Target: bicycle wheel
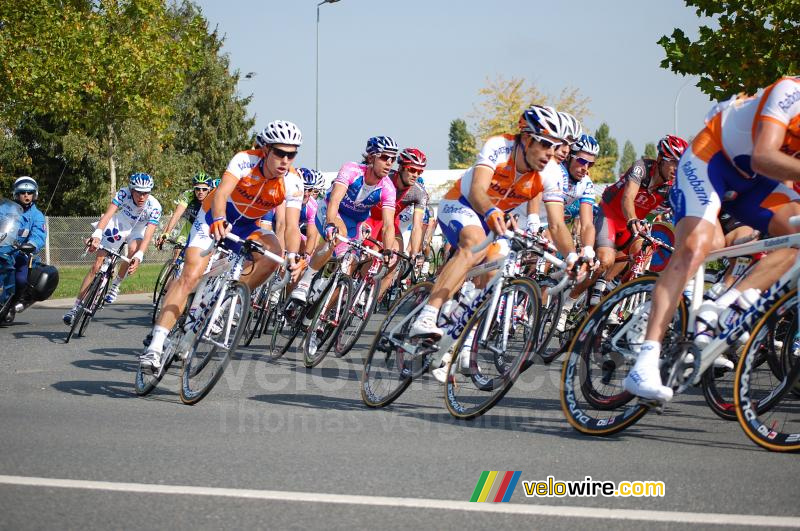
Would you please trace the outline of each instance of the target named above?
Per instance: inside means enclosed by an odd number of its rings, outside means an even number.
[[[175,326],[165,342],[162,357],[163,368],[158,372],[154,374],[148,370],[143,370],[142,364],[138,364],[135,380],[135,391],[138,396],[146,396],[158,385],[172,365],[176,358],[177,353],[175,349],[183,336],[183,318]]]
[[[162,303],[170,285],[170,280],[175,278],[177,271],[177,267],[174,263],[170,263],[169,267],[166,272],[163,278],[160,275],[157,283],[157,287],[161,286],[154,300],[154,305],[152,315],[152,324],[156,324],[159,315],[161,310]]]
[[[261,333],[269,310],[269,284],[263,284],[255,290],[251,297],[251,309],[245,326],[242,344],[244,346],[249,346],[255,337]]]
[[[543,301],[538,325],[537,340],[535,348],[535,352],[539,354],[545,363],[550,363],[556,358],[560,350],[560,344],[553,349],[550,344],[556,329],[557,324],[563,308],[563,299],[560,293],[554,296],[544,294]]]
[[[306,368],[313,368],[321,362],[335,343],[338,336],[341,331],[341,324],[351,305],[352,281],[348,275],[339,275],[335,283],[331,282],[327,287],[317,303],[303,343],[304,364]]]
[[[385,407],[397,399],[410,384],[413,379],[424,372],[430,362],[429,355],[413,349],[423,349],[419,344],[413,345],[406,341],[407,335],[414,319],[428,299],[433,283],[423,282],[414,286],[391,308],[376,334],[366,358],[360,384],[360,392],[363,403],[370,407]],[[432,351],[437,351],[433,346]]]
[[[798,393],[800,377],[800,343],[797,336],[797,313],[798,295],[796,287],[775,303],[751,330],[751,337],[745,346],[736,368],[734,391],[736,412],[739,423],[746,434],[753,442],[766,449],[779,452],[800,452],[800,397]],[[777,328],[784,317],[792,320],[781,346],[765,351],[762,345],[769,336],[768,330]]]
[[[90,301],[93,301],[96,297],[96,293],[100,288],[101,278],[104,276],[99,272],[92,281],[77,307],[77,310],[64,343],[68,343],[73,336],[79,329],[83,323],[84,316],[87,310],[90,306]]]
[[[541,296],[539,286],[531,279],[522,278],[509,281],[503,286],[498,303],[493,310],[491,295],[486,299],[468,321],[453,349],[454,355],[448,364],[445,397],[445,403],[450,414],[457,419],[468,420],[481,415],[490,409],[508,392],[524,368],[524,362],[533,355],[537,339],[537,327]]]
[[[160,270],[154,287],[153,296],[153,305],[156,306],[159,298],[167,279],[171,273],[174,266],[174,260],[170,258],[170,259],[165,262]]]
[[[182,403],[194,405],[208,394],[220,378],[239,342],[250,310],[250,290],[243,282],[232,282],[228,286],[223,299],[216,311],[209,312],[199,329],[182,367],[180,396]]]
[[[109,277],[104,274],[101,277],[100,289],[94,293],[94,297],[90,301],[89,305],[83,315],[78,332],[79,336],[83,337],[86,329],[92,318],[101,310],[104,305],[104,299],[110,287]]]
[[[359,338],[376,308],[378,300],[378,285],[372,277],[361,281],[358,287],[353,288],[353,301],[348,307],[342,323],[334,347],[334,352],[337,357],[342,357],[347,354]]]
[[[619,432],[638,421],[650,407],[623,389],[623,382],[636,359],[643,338],[650,301],[657,277],[649,275],[637,278],[614,289],[590,312],[579,326],[568,349],[568,356],[563,363],[561,377],[561,406],[567,421],[577,430],[588,435],[608,435]],[[681,348],[685,336],[688,312],[685,300],[681,299],[674,317],[665,335],[663,357],[669,359],[673,349]],[[636,307],[630,304],[630,299],[640,302]]]

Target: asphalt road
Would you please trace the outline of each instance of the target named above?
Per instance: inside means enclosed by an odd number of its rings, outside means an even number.
[[[136,359],[149,322],[147,305],[128,301],[105,308],[83,337],[64,344],[63,309],[38,307],[21,314],[14,325],[0,329],[0,529],[102,529],[131,527],[317,529],[388,528],[456,529],[498,527],[574,529],[578,526],[636,529],[714,528],[714,524],[741,527],[800,526],[800,513],[794,483],[800,471],[798,456],[770,454],[753,445],[736,424],[715,418],[698,393],[678,397],[662,416],[650,415],[622,435],[601,439],[588,438],[573,431],[563,418],[556,393],[559,367],[534,366],[497,408],[473,422],[454,422],[443,406],[442,388],[428,376],[412,386],[394,405],[381,411],[364,408],[359,398],[358,380],[367,337],[347,360],[326,359],[320,367],[307,372],[293,353],[273,364],[261,360],[258,348],[242,349],[212,393],[195,407],[182,405],[177,395],[177,376],[168,377],[149,398],[137,398],[133,389]],[[520,481],[509,504],[467,503],[483,470],[521,471],[521,480],[579,480],[588,475],[597,480],[661,480],[666,485],[664,498],[526,498]]]

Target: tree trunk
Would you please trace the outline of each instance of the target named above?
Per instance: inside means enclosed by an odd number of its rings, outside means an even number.
[[[117,191],[116,172],[115,159],[114,157],[115,137],[113,125],[109,124],[107,127],[108,131],[108,161],[110,176],[111,197],[114,197]]]

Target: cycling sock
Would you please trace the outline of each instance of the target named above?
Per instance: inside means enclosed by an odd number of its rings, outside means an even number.
[[[660,355],[661,344],[657,341],[647,340],[643,342],[633,370],[636,370],[640,374],[653,372],[658,373],[658,362]]]
[[[169,331],[168,329],[162,326],[156,325],[153,329],[152,335],[152,339],[148,348],[150,350],[155,350],[159,352],[163,351],[163,346],[164,342],[168,335]]]
[[[113,281],[112,283],[112,287],[118,288],[121,283],[123,280],[123,278],[119,276],[116,276]]]

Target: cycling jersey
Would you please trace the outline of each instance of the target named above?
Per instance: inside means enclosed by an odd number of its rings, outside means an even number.
[[[780,151],[795,157],[800,151],[800,77],[783,77],[755,96],[737,96],[714,106],[706,118],[706,126],[694,139],[679,163],[676,179],[670,198],[675,212],[676,223],[686,216],[698,217],[715,224],[724,198],[726,212],[764,234],[768,234],[768,226],[775,212],[784,204],[800,199],[796,191],[775,180],[753,172],[751,165],[754,138],[760,122],[765,121],[778,124],[786,128]]]
[[[635,217],[642,220],[651,212],[660,206],[668,196],[669,186],[665,183],[655,189],[649,189],[657,167],[657,160],[643,158],[635,162],[617,182],[607,187],[603,192],[601,206],[606,216],[612,216],[626,221],[622,208],[622,200],[624,189],[629,181],[640,185],[634,200]]]
[[[530,171],[520,175],[517,174],[513,157],[515,139],[513,135],[508,134],[489,138],[479,154],[475,165],[468,169],[445,195],[443,199],[459,201],[466,206],[472,208],[467,199],[471,186],[475,168],[479,166],[487,166],[494,171],[487,194],[494,205],[504,211],[509,211],[518,205],[533,198],[543,190],[542,177],[538,171]],[[557,163],[552,159],[547,167],[554,166],[550,171],[556,170]]]
[[[158,225],[161,214],[161,206],[159,202],[153,195],[149,195],[143,206],[139,207],[133,199],[132,193],[129,187],[122,187],[111,202],[119,208],[114,216],[119,218],[120,224],[129,226],[132,228],[137,225],[142,225],[151,224]]]
[[[246,150],[238,153],[233,157],[224,173],[237,179],[237,183],[228,200],[227,217],[228,221],[234,223],[240,218],[245,218],[249,220],[257,220],[280,204],[285,200],[287,207],[301,208],[303,196],[303,181],[292,166],[282,178],[268,179],[264,174],[264,158],[261,150]],[[210,214],[213,197],[218,189],[214,189],[203,202],[203,210]]]
[[[191,224],[202,207],[202,202],[197,199],[194,191],[191,189],[183,192],[174,202],[174,205],[186,207],[181,217],[186,220]]]
[[[395,215],[394,219],[395,235],[399,236],[403,229],[402,227],[411,223],[413,219],[413,212],[417,210],[423,211],[427,208],[428,196],[427,192],[419,184],[415,183],[401,192],[396,188],[396,192]],[[373,207],[370,213],[370,217],[364,222],[369,225],[373,239],[379,237],[383,224],[383,217],[381,204]],[[389,174],[394,185],[395,180],[399,179],[399,175],[394,171]]]
[[[363,221],[368,218],[373,207],[395,209],[396,199],[396,189],[388,175],[384,177],[376,184],[370,185],[365,182],[365,174],[368,166],[351,162],[343,165],[334,181],[334,185],[326,196],[326,204],[336,184],[342,184],[347,186],[347,190],[339,205],[339,215],[357,222]]]
[[[557,180],[553,183],[545,182],[543,187],[547,190],[543,195],[543,202],[556,202],[564,204],[564,218],[566,222],[570,222],[579,215],[581,205],[585,203],[594,206],[595,202],[595,192],[592,180],[588,175],[577,181],[570,177],[566,166],[562,163],[558,166],[561,170],[561,176],[554,172],[548,172],[546,176],[548,180]],[[547,223],[547,212],[545,208],[540,214],[541,223]]]

